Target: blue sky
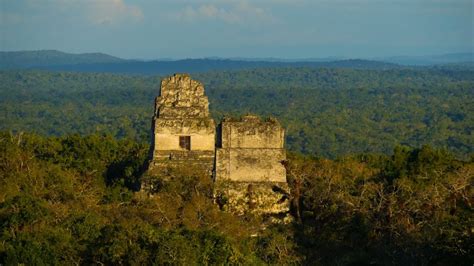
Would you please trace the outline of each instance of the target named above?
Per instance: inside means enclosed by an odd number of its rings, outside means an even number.
[[[0,0],[1,6],[0,21],[1,51],[53,49],[74,53],[91,52],[102,52],[125,58],[155,59],[160,58],[194,58],[215,56],[224,57],[255,57],[308,58],[337,56],[366,58],[384,56],[409,55],[424,55],[474,51],[473,37],[474,9],[472,0],[253,0],[217,0],[211,1],[189,0]]]

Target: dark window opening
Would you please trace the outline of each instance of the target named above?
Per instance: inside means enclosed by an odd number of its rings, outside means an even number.
[[[180,148],[188,150],[190,150],[191,144],[191,137],[189,136],[179,136],[179,144]]]

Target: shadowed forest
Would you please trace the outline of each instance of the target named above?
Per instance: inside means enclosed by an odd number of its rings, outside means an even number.
[[[12,70],[0,72],[0,224],[0,262],[6,265],[80,264],[133,265],[149,264],[168,265],[219,265],[226,264],[249,265],[281,264],[336,265],[471,265],[474,260],[473,214],[474,194],[473,130],[474,120],[473,100],[474,74],[472,70],[443,68],[397,69],[382,70],[317,68],[273,68],[265,69],[197,73],[191,76],[204,83],[214,118],[251,113],[278,118],[287,131],[286,143],[288,152],[287,170],[293,222],[261,228],[262,218],[249,214],[237,216],[221,211],[212,199],[212,180],[187,168],[165,184],[153,198],[136,193],[148,155],[153,99],[157,95],[161,77],[107,74]]]
[[[110,136],[93,135],[82,137],[78,135],[45,138],[35,135],[2,133],[0,137],[1,161],[0,224],[2,224],[0,258],[7,266],[20,263],[31,264],[171,264],[189,265],[196,264],[306,264],[329,265],[368,264],[379,265],[468,265],[473,258],[472,217],[472,180],[474,172],[474,163],[456,160],[451,153],[426,146],[418,149],[397,146],[391,156],[379,155],[363,155],[343,157],[337,160],[318,159],[290,154],[287,166],[294,223],[260,229],[261,219],[250,214],[238,217],[222,211],[212,202],[212,182],[208,177],[198,176],[188,169],[180,177],[165,183],[164,187],[152,199],[135,193],[137,179],[147,155],[147,147],[132,140],[117,140]]]

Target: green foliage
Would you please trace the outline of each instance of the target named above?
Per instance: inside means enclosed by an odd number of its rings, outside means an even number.
[[[24,194],[22,195],[16,196],[6,201],[1,203],[0,207],[2,211],[1,214],[0,222],[3,228],[16,227],[20,227],[28,224],[37,223],[43,219],[47,219],[50,213],[46,206],[45,201],[39,200],[35,198],[28,194]]]
[[[282,226],[276,225],[269,228],[263,232],[261,236],[257,240],[257,255],[265,262],[271,264],[297,265],[302,263],[302,258],[301,254],[298,254],[296,247],[297,243],[293,237],[294,231],[290,228],[286,226]]]
[[[391,155],[361,154],[332,160],[289,154],[287,168],[294,219],[293,223],[285,225],[272,225],[261,231],[259,220],[248,216],[240,217],[221,211],[212,198],[212,181],[190,169],[175,169],[151,198],[134,192],[135,181],[140,174],[140,165],[144,164],[148,148],[129,140],[97,135],[81,137],[77,135],[47,138],[32,134],[13,135],[9,133],[0,133],[0,261],[6,265],[23,264],[47,265],[80,264],[114,264],[141,265],[145,264],[226,265],[302,264],[331,265],[366,264],[385,265],[469,265],[474,258],[472,231],[473,217],[472,197],[473,193],[474,163],[456,160],[449,152],[427,146],[416,148],[397,146]]]
[[[425,145],[418,149],[411,149],[408,147],[398,146],[394,148],[394,153],[385,170],[385,175],[392,179],[409,176],[414,177],[424,178],[424,179],[435,176],[440,176],[439,171],[444,172],[457,165],[452,155],[448,152],[444,150],[435,150],[429,146]]]
[[[473,209],[471,199],[473,194],[474,164],[454,160],[452,155],[444,151],[425,146],[416,149],[398,146],[391,157],[381,156],[360,156],[343,158],[337,161],[322,159],[311,159],[292,156],[287,166],[294,200],[300,204],[296,210],[301,218],[295,238],[307,261],[327,265],[338,264],[425,265],[429,264],[442,265],[448,264],[467,265],[472,259],[472,237]]]
[[[31,231],[20,231],[9,239],[5,239],[5,235],[1,236],[6,243],[4,247],[4,251],[0,254],[0,258],[4,261],[6,265],[15,265],[19,264],[36,265],[54,265],[73,264],[80,260],[75,249],[75,244],[69,233],[62,228],[45,227],[43,228]]]

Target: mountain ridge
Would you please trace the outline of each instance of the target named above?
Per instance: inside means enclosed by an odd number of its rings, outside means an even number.
[[[81,53],[77,54],[73,53],[67,53],[56,50],[36,50],[34,51],[0,51],[0,69],[23,68],[56,65],[78,64],[91,63],[114,63],[126,61],[127,60],[103,53],[96,52],[88,53]]]
[[[241,57],[227,58],[217,57],[174,59],[140,60],[132,59],[125,59],[102,53],[85,53],[79,54],[67,53],[56,50],[38,50],[36,51],[22,51],[0,52],[0,70],[19,69],[39,69],[55,71],[90,72],[155,75],[156,74],[170,74],[180,72],[194,73],[217,70],[221,71],[281,67],[312,67],[366,69],[376,69],[381,70],[418,67],[465,68],[472,68],[474,53],[458,53],[430,56],[408,56],[386,57],[367,59],[356,59],[341,57],[309,58],[305,59],[259,58],[249,58]]]
[[[245,58],[208,58],[169,60],[144,60],[124,59],[101,53],[71,54],[62,52],[55,50],[43,50],[39,51],[0,52],[0,70],[19,69],[39,69],[57,71],[88,72],[103,72],[129,74],[143,74],[147,75],[156,74],[170,74],[178,72],[188,72],[192,73],[219,70],[232,70],[281,67],[318,67],[341,68],[374,69],[388,69],[399,68],[400,66],[396,64],[372,60],[358,59],[349,59],[325,61],[323,60],[294,60],[270,59],[266,60],[257,58],[253,59]]]

